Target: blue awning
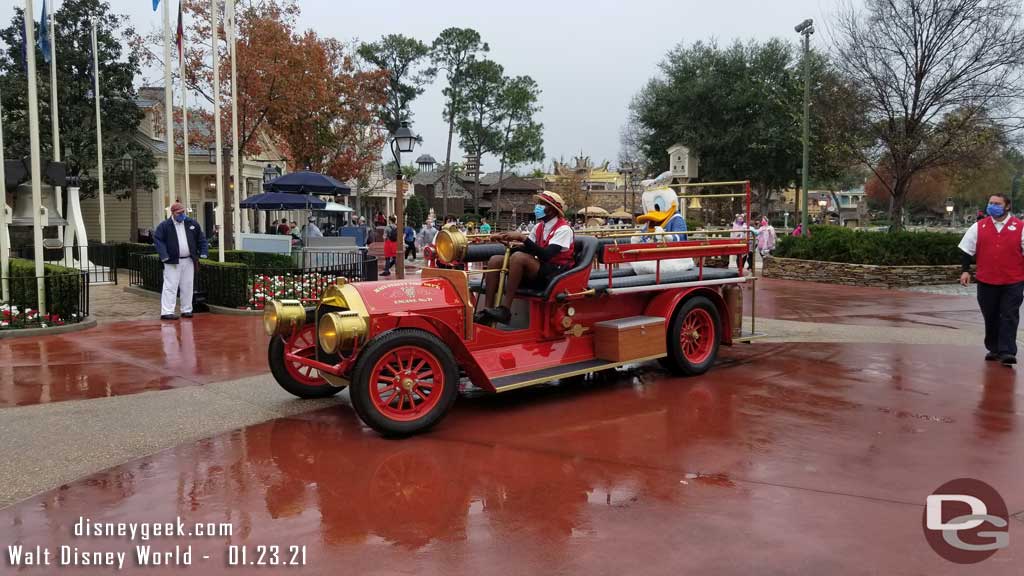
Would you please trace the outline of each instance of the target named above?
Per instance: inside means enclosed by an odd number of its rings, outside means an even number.
[[[296,194],[280,192],[268,192],[251,196],[240,202],[242,208],[261,210],[301,210],[305,209],[320,210],[326,208],[327,202],[317,197],[307,194]]]

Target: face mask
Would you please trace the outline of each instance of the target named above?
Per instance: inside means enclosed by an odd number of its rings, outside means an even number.
[[[989,215],[996,218],[1002,217],[1005,212],[1005,206],[998,204],[993,204],[989,203],[987,206],[986,212]]]
[[[534,208],[534,214],[537,220],[541,220],[545,218],[546,208],[543,204],[536,204]]]
[[[174,220],[180,223],[185,221],[186,215],[183,213],[179,214],[177,214],[173,215]]]

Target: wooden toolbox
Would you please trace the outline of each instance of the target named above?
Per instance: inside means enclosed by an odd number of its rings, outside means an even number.
[[[666,346],[665,318],[648,316],[636,316],[599,322],[594,325],[594,336],[595,350],[597,358],[608,361],[621,362],[665,354]]]

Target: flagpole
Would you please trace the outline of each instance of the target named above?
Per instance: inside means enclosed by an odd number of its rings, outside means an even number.
[[[3,195],[0,195],[0,298],[4,302],[10,302],[8,279],[9,255],[10,249],[7,222],[6,183],[2,115],[2,104],[0,104],[0,191]]]
[[[230,5],[231,22],[228,39],[231,59],[231,97],[232,133],[233,197],[232,195],[233,209],[232,219],[233,227],[233,245],[236,249],[240,249],[241,220],[240,215],[240,191],[241,185],[239,163],[239,144],[237,98],[237,86],[236,79],[237,75],[236,58],[236,31],[237,15],[235,11],[234,0],[226,0]]]
[[[53,155],[54,162],[61,162],[61,155],[59,128],[59,114],[57,88],[57,60],[55,30],[55,16],[51,7],[48,20],[50,52],[50,82]],[[62,216],[63,206],[62,187],[54,186],[55,202],[58,216]],[[58,227],[58,237],[63,243],[64,237],[64,227]]]
[[[218,41],[219,31],[217,0],[211,0],[212,57],[213,61],[214,119],[216,170],[216,187],[217,199],[216,222],[218,229],[218,253],[220,262],[225,262],[224,213],[224,205],[227,198],[223,184],[221,141],[220,85]]]
[[[167,194],[165,200],[165,207],[169,207],[171,203],[175,201],[175,155],[173,109],[173,88],[171,71],[172,67],[170,45],[170,19],[169,0],[163,0],[164,65],[164,86],[165,92],[164,96],[165,112],[165,131],[167,146]]]
[[[184,46],[184,38],[182,35],[179,50],[179,72],[181,79],[181,97],[183,117],[184,170],[184,180],[185,204],[186,210],[191,210],[190,177],[190,151],[188,135],[188,119],[187,96],[187,90],[185,78],[185,62],[183,54]],[[180,5],[179,7],[179,19],[180,17]],[[183,22],[179,25],[183,26]]]
[[[106,238],[104,174],[103,147],[101,113],[101,98],[98,62],[98,49],[96,21],[91,19],[91,37],[93,60],[94,98],[95,103],[97,150],[97,166],[100,234],[100,244],[106,244]]]
[[[32,200],[34,257],[37,286],[37,307],[40,318],[46,315],[46,289],[44,273],[42,217],[40,142],[36,62],[33,0],[25,0],[25,9],[24,18],[27,70],[30,153],[30,165]]]

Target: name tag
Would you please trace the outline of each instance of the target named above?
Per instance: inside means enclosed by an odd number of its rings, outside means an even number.
[[[190,230],[195,230],[195,226],[190,226]]]
[[[1014,225],[1011,225],[1007,228],[1011,231],[1016,231],[1017,229],[1018,228]]]

